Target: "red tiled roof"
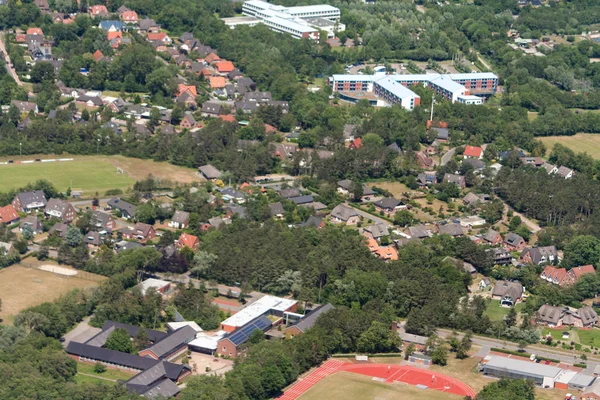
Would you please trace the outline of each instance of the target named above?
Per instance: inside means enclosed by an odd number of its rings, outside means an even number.
[[[95,5],[91,7],[91,13],[92,15],[96,15],[100,13],[108,13],[106,6],[102,5]]]
[[[223,120],[224,121],[233,123],[237,123],[237,122],[236,118],[232,115],[230,114],[226,114],[228,115],[219,115],[219,118]]]
[[[596,272],[593,266],[591,265],[586,265],[582,266],[576,267],[569,270],[574,274],[576,279],[578,279],[583,275],[587,274],[594,273]]]
[[[184,233],[183,232],[179,238],[178,243],[180,247],[187,247],[192,248],[196,247],[199,243],[199,239],[196,236]]]
[[[165,39],[166,38],[166,34],[165,32],[151,33],[151,32],[147,34],[147,39],[150,41],[161,41]]]
[[[361,138],[356,138],[350,143],[350,147],[353,148],[358,149],[362,147],[362,142]]]
[[[19,219],[19,216],[17,212],[14,207],[10,204],[9,205],[2,207],[0,207],[0,223],[10,224],[13,221]]]
[[[265,124],[265,131],[267,134],[271,133],[275,133],[277,132],[277,128],[269,124]]]
[[[96,50],[93,55],[94,58],[97,63],[102,57],[104,57],[103,53],[99,50]]]
[[[123,38],[123,35],[121,31],[116,31],[112,32],[111,31],[107,32],[107,37],[109,41],[113,39]]]
[[[33,27],[29,28],[28,27],[26,34],[29,35],[39,35],[43,36],[43,32],[41,28]]]
[[[210,78],[209,76],[210,87],[214,89],[220,88],[224,88],[226,84],[226,81],[224,77],[219,77],[211,76]]]
[[[205,61],[210,64],[216,63],[215,62],[220,60],[220,58],[214,53],[210,53],[205,57]]]
[[[543,277],[545,277],[545,279],[550,279],[552,282],[560,285],[565,278],[567,274],[567,272],[565,268],[558,268],[551,266],[546,266],[541,275]]]
[[[216,63],[216,67],[219,72],[224,73],[228,73],[234,70],[235,68],[232,62],[230,61],[220,61]]]
[[[479,158],[481,156],[482,152],[482,148],[480,147],[473,146],[467,145],[465,148],[463,155],[470,157],[475,157]]]
[[[195,97],[197,96],[197,91],[195,86],[194,85],[190,85],[180,84],[179,83],[177,91],[178,95],[179,96],[185,92],[188,91]]]
[[[120,16],[122,20],[127,21],[137,21],[138,19],[138,15],[135,11],[129,10],[125,11],[120,15]]]

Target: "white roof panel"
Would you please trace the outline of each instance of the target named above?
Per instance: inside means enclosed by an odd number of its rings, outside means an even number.
[[[267,295],[257,300],[224,321],[221,323],[224,325],[236,327],[244,326],[249,322],[271,310],[282,312],[287,310],[297,303],[296,300],[280,298],[278,297]]]

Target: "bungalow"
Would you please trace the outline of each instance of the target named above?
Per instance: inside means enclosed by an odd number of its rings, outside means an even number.
[[[417,226],[412,226],[407,228],[406,230],[406,234],[407,234],[411,237],[409,238],[422,239],[427,238],[432,236],[432,232],[424,226],[422,225],[415,225]]]
[[[202,175],[208,180],[215,180],[220,178],[222,174],[223,173],[213,166],[209,164],[199,167],[199,170]]]
[[[289,200],[294,202],[296,205],[301,206],[310,206],[314,201],[314,199],[312,195],[303,195],[295,197],[289,198]]]
[[[444,175],[443,182],[456,184],[460,189],[465,189],[466,185],[466,181],[464,176],[457,175],[455,174],[445,173]]]
[[[193,250],[197,249],[200,244],[200,242],[197,236],[192,235],[184,233],[182,233],[179,238],[176,244],[178,248],[182,248],[187,247]]]
[[[56,199],[50,199],[47,204],[44,210],[44,214],[49,217],[55,217],[59,219],[64,222],[72,222],[75,218],[77,214],[75,208],[68,202],[64,200]]]
[[[568,326],[574,326],[580,328],[589,328],[598,324],[598,316],[595,310],[590,306],[584,306],[579,309],[564,308],[543,304],[536,314],[536,323],[542,325],[548,326],[553,328],[567,325]]]
[[[116,197],[109,200],[106,204],[112,209],[117,210],[121,212],[123,218],[128,219],[132,219],[135,215],[135,207],[134,205]]]
[[[527,243],[524,239],[524,238],[517,234],[512,232],[511,232],[506,235],[506,236],[504,240],[504,243],[509,250],[512,251],[521,251],[526,247]]]
[[[43,36],[43,32],[41,28],[33,27],[27,28],[26,35],[36,35]]]
[[[484,277],[479,283],[479,289],[482,290],[490,286],[491,286],[491,282],[489,278],[488,277]]]
[[[359,216],[355,209],[345,204],[340,204],[332,210],[330,214],[332,222],[337,223],[343,223],[347,225],[356,225],[360,220]]]
[[[287,188],[285,189],[280,189],[278,193],[280,197],[288,199],[295,197],[301,196],[301,191],[297,188]]]
[[[528,264],[533,264],[537,265],[544,264],[555,264],[559,262],[558,252],[555,246],[545,246],[543,247],[525,248],[520,255],[520,259],[523,263]]]
[[[354,183],[352,180],[347,179],[336,182],[338,186],[337,191],[343,194],[353,196],[352,189],[353,191]],[[372,196],[376,193],[372,189],[365,184],[362,184],[362,189],[363,193],[361,199],[361,201],[370,200],[370,196]]]
[[[485,234],[481,236],[481,237],[485,243],[490,245],[493,246],[499,245],[503,243],[503,239],[500,233],[492,229],[489,229]]]
[[[158,32],[160,28],[160,25],[155,22],[155,20],[147,18],[144,18],[138,22],[138,26],[140,33],[154,32]]]
[[[20,217],[16,210],[12,204],[2,207],[0,207],[0,224],[3,224],[10,225],[19,221]]]
[[[402,209],[407,207],[400,201],[392,197],[387,197],[374,202],[374,206],[378,209],[386,213],[392,214],[396,212],[397,210]]]
[[[558,176],[565,179],[569,179],[573,177],[574,173],[575,172],[571,169],[564,166],[560,166],[557,171],[556,174]]]
[[[557,172],[558,171],[558,167],[555,165],[551,164],[547,162],[544,162],[541,167],[542,169],[543,167],[547,174],[553,174]]]
[[[519,282],[513,282],[501,280],[502,281],[497,281],[492,292],[492,299],[500,300],[501,306],[507,307],[511,307],[521,300],[523,293],[523,285]]]
[[[463,199],[463,204],[466,205],[475,206],[481,203],[484,203],[490,200],[490,196],[486,194],[476,194],[472,192],[469,192]]]
[[[245,195],[244,193],[234,189],[230,187],[226,187],[218,190],[219,192],[222,196],[224,201],[228,202],[233,201],[234,201],[241,204],[245,202]]]
[[[319,229],[325,227],[326,225],[324,221],[320,217],[314,216],[310,216],[307,221],[301,224],[299,224],[299,226],[315,228]]]
[[[25,229],[27,229],[31,230],[34,235],[43,232],[43,227],[41,219],[36,216],[32,215],[28,215],[26,218],[21,221],[19,229],[21,232]]]
[[[453,237],[457,237],[464,236],[464,233],[462,225],[458,223],[449,223],[441,225],[441,224],[437,226],[440,235],[444,234],[449,235]]]
[[[156,235],[154,228],[151,225],[139,222],[138,222],[132,227],[128,227],[123,230],[123,237],[130,240],[135,239],[142,241],[146,241],[154,238]]]
[[[84,243],[86,243],[87,244],[89,248],[96,248],[102,245],[103,244],[103,240],[99,232],[95,231],[89,231],[84,237]]]
[[[197,122],[196,121],[192,115],[188,113],[186,113],[180,123],[180,126],[185,129],[191,129],[196,127],[197,126]]]
[[[34,114],[38,114],[39,110],[37,104],[30,102],[26,101],[12,100],[10,105],[13,105],[18,109],[20,113],[26,113],[33,112]]]
[[[158,32],[156,33],[152,32],[148,32],[147,35],[146,39],[151,42],[159,42],[163,44],[168,45],[172,43],[172,41],[170,37],[164,32]]]
[[[217,117],[221,114],[222,105],[220,102],[208,101],[203,104],[201,110],[201,116],[204,117]]]
[[[190,213],[184,211],[176,210],[171,220],[168,225],[169,227],[177,229],[185,229],[188,227],[189,221]]]
[[[384,236],[389,236],[388,225],[381,223],[375,224],[364,227],[362,233],[365,237],[373,239],[379,242]]]
[[[14,252],[16,250],[15,249],[12,243],[8,243],[0,241],[0,256],[5,256]]]
[[[47,201],[44,192],[40,190],[36,191],[26,192],[21,192],[17,194],[11,203],[15,210],[19,212],[29,212],[33,210],[46,207]]]
[[[467,145],[464,150],[463,155],[465,159],[468,158],[472,158],[481,159],[483,154],[483,149],[480,147],[473,146]]]
[[[80,95],[76,100],[76,103],[84,106],[87,108],[96,108],[100,107],[104,104],[101,98],[97,96]]]
[[[218,76],[211,76],[208,78],[209,84],[211,89],[220,89],[225,88],[226,84],[226,80],[224,77]]]
[[[529,157],[525,156],[527,157],[521,157],[521,162],[525,165],[531,165],[537,168],[541,167],[544,163],[543,159],[539,157]]]
[[[426,172],[428,171],[421,173],[418,174],[417,179],[417,183],[421,186],[427,186],[437,184],[437,179],[436,175],[434,171],[432,171]]]
[[[281,202],[275,202],[277,203],[272,203],[268,205],[270,210],[270,213],[271,217],[281,219],[283,218],[285,212],[283,206]]]

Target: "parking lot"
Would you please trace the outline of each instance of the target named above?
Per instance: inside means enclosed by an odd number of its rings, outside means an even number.
[[[196,352],[192,352],[189,357],[189,364],[192,368],[192,375],[222,375],[231,370],[233,366],[233,360],[228,360],[206,354]]]

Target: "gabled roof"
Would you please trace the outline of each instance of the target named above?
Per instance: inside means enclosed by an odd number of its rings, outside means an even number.
[[[358,214],[355,209],[347,205],[343,204],[340,204],[334,208],[331,212],[331,216],[339,219],[343,221],[347,221],[351,218],[357,216],[358,216]]]
[[[181,346],[188,343],[196,337],[196,332],[191,326],[184,326],[169,334],[161,340],[157,342],[148,349],[149,350],[160,359],[161,358],[168,355]]]
[[[583,275],[588,274],[592,274],[596,272],[593,266],[594,265],[585,265],[583,266],[575,267],[570,270],[569,269],[569,273],[573,274],[576,280],[577,280]]]
[[[184,211],[178,210],[176,210],[172,218],[171,219],[172,221],[181,224],[186,224],[189,220],[190,213]]]
[[[228,73],[232,72],[235,68],[232,62],[230,61],[220,61],[215,64],[215,65],[217,69],[220,73]]]
[[[481,157],[482,151],[483,151],[481,147],[479,147],[467,145],[463,153],[465,156],[478,158]]]
[[[301,193],[299,189],[297,188],[285,188],[287,189],[282,189],[279,191],[279,195],[284,198],[288,198],[297,197],[301,195]]]
[[[135,213],[135,207],[134,205],[123,200],[119,198],[112,198],[106,203],[112,208],[114,208],[119,210],[123,212],[124,210],[129,216],[133,217]]]
[[[297,328],[302,332],[307,332],[305,331],[313,327],[319,317],[326,312],[335,308],[332,304],[328,303],[318,307],[313,310],[307,315],[295,324],[293,326]]]
[[[11,222],[16,220],[20,218],[17,212],[14,207],[10,203],[9,205],[2,207],[0,207],[0,223],[10,224]]]
[[[502,281],[497,281],[492,292],[492,296],[508,297],[514,300],[521,298],[523,291],[523,285],[519,282],[512,282],[501,280]]]
[[[285,212],[282,204],[280,203],[282,202],[275,202],[277,203],[273,203],[269,204],[270,212],[271,216],[283,215]]]
[[[374,202],[375,206],[382,208],[389,209],[393,209],[398,206],[402,204],[402,202],[392,197],[387,197]]]
[[[157,363],[157,360],[152,359],[135,355],[93,346],[72,341],[67,346],[66,351],[67,353],[105,362],[119,365],[141,370],[145,370],[151,367]]]
[[[513,246],[515,246],[525,240],[519,235],[515,233],[511,232],[506,235],[504,242]]]
[[[179,238],[178,243],[179,245],[184,247],[188,247],[192,249],[199,244],[199,240],[197,236],[192,235],[184,233],[182,233]]]
[[[431,233],[425,226],[421,225],[415,225],[417,226],[412,226],[407,229],[410,236],[414,238],[422,239],[423,238],[430,237]]]
[[[458,223],[448,223],[450,224],[440,225],[439,228],[439,233],[442,234],[447,234],[451,236],[460,236],[464,235],[464,232],[462,226]]]
[[[37,203],[41,204],[45,207],[47,203],[44,191],[38,190],[37,191],[25,192],[21,192],[16,195],[20,202],[22,207],[26,207],[31,204]]]
[[[498,237],[499,234],[500,233],[492,229],[490,229],[483,235],[483,239],[488,242],[494,242],[497,237]]]
[[[263,332],[267,331],[272,325],[272,324],[268,317],[264,315],[258,317],[225,336],[222,340],[226,339],[232,342],[236,347],[239,346],[247,341],[255,330],[260,330]]]

